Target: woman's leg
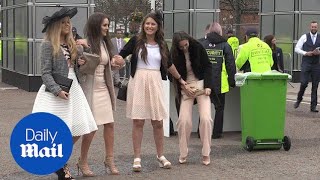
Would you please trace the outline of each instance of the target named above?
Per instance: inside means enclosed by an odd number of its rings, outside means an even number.
[[[105,148],[106,156],[111,157],[113,157],[114,138],[114,123],[107,123],[109,124],[104,124],[104,130],[103,134],[105,143]]]
[[[133,121],[132,136],[133,144],[134,154],[134,158],[141,158],[141,145],[143,134],[143,129],[145,120],[134,119]]]
[[[104,134],[105,148],[106,155],[105,159],[105,163],[104,161],[106,167],[111,171],[111,174],[116,175],[120,174],[117,168],[114,163],[114,123],[107,123],[109,124],[104,124],[104,131],[103,136]]]
[[[203,147],[202,148],[203,161],[204,165],[206,161],[207,165],[210,163],[210,157],[209,157],[211,149],[211,139],[212,127],[211,108],[211,104],[209,96],[201,95],[203,96],[198,96],[197,99],[200,117],[200,127],[199,125],[200,132],[200,136]]]
[[[73,145],[74,144],[80,139],[80,136],[74,136],[72,137],[73,141]]]
[[[78,174],[80,170],[81,171],[83,176],[87,177],[94,176],[94,174],[90,169],[88,163],[88,152],[92,141],[96,131],[94,131],[88,134],[83,135],[82,139],[81,150],[81,154],[78,160],[77,166],[78,168]]]
[[[163,154],[163,145],[164,139],[163,135],[164,137],[163,128],[163,120],[160,121],[156,120],[151,120],[151,121],[153,128],[154,140],[156,145],[157,155],[159,157],[161,157]]]
[[[194,99],[188,99],[186,100],[181,100],[180,107],[180,111],[179,118],[177,124],[178,133],[179,137],[180,159],[186,158],[188,154],[188,145],[190,137],[192,130],[192,108],[194,101]]]

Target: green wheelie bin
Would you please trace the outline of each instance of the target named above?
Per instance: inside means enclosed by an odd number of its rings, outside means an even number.
[[[291,79],[291,76],[287,74],[274,71],[264,73],[250,73],[238,74],[236,75],[237,85],[242,82],[240,89],[241,111],[242,144],[242,145],[246,150],[251,151],[255,149],[280,149],[282,146],[287,152],[291,146],[291,142],[289,137],[284,135],[286,107],[287,79]]]

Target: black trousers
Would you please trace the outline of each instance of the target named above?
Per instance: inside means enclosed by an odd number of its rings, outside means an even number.
[[[303,60],[301,66],[301,80],[300,89],[297,97],[297,101],[302,101],[304,93],[308,85],[308,83],[311,76],[312,87],[311,98],[311,105],[310,107],[311,109],[315,109],[317,105],[317,93],[320,76],[320,64],[318,63],[313,64],[313,63],[308,62],[305,60]]]
[[[224,114],[225,98],[225,93],[217,94],[213,93],[210,95],[211,101],[214,104],[216,113],[215,114],[213,129],[213,135],[221,135],[223,131]]]

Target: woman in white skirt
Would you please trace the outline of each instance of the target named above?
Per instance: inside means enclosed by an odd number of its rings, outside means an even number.
[[[127,118],[133,119],[133,128],[132,133],[134,153],[133,171],[140,172],[141,170],[141,145],[143,134],[143,128],[145,119],[150,119],[153,127],[154,136],[157,152],[157,161],[159,162],[159,166],[167,169],[171,168],[171,163],[167,160],[163,154],[163,119],[167,117],[168,113],[166,110],[164,102],[164,94],[162,80],[167,80],[166,73],[167,69],[181,84],[185,85],[185,82],[177,71],[175,67],[169,59],[169,51],[164,38],[162,23],[162,15],[157,12],[152,12],[145,16],[142,23],[141,32],[138,36],[132,37],[119,54],[122,58],[126,58],[130,54],[132,54],[131,61],[131,75],[128,86],[127,95],[127,109],[126,114]]]
[[[44,28],[42,32],[45,33],[45,39],[41,46],[41,52],[40,59],[43,84],[40,88],[36,97],[32,113],[33,112],[47,112],[55,115],[61,118],[68,126],[72,134],[74,143],[83,135],[97,130],[97,127],[88,103],[77,79],[78,66],[76,62],[78,58],[76,45],[71,32],[71,24],[70,20],[77,12],[76,8],[71,9],[64,7],[56,12],[50,17],[46,16],[43,19]],[[52,74],[57,74],[73,80],[69,93],[61,89],[61,88],[55,81]],[[68,169],[68,165],[66,165],[56,172],[60,179],[73,179]],[[82,144],[82,149],[89,149],[89,144]]]

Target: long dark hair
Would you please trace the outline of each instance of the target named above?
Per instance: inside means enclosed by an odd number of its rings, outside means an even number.
[[[92,53],[96,53],[95,54],[101,55],[101,51],[100,44],[101,40],[105,42],[110,57],[111,57],[113,56],[112,51],[113,47],[108,31],[106,35],[107,36],[101,37],[101,25],[106,18],[110,21],[107,15],[103,13],[99,12],[95,12],[97,13],[92,14],[87,21],[87,22],[85,26],[84,33],[85,36],[88,40],[88,44],[90,45]]]
[[[136,54],[139,54],[139,50],[141,49],[141,57],[144,62],[147,63],[147,50],[145,46],[145,45],[147,42],[147,38],[146,34],[144,30],[144,26],[147,19],[147,18],[151,18],[156,21],[157,25],[158,25],[158,29],[155,34],[155,40],[158,45],[159,45],[161,57],[161,62],[164,67],[167,67],[167,63],[169,54],[168,50],[167,45],[164,39],[164,35],[162,21],[162,16],[159,11],[158,13],[156,10],[156,12],[152,12],[146,15],[143,20],[141,26],[141,31],[138,36],[137,43],[135,51],[136,51]]]
[[[272,44],[272,40],[276,37],[273,35],[268,35],[264,37],[264,40],[269,46],[272,50],[274,52],[276,49],[276,45],[274,44]]]
[[[195,39],[185,32],[183,31],[178,31],[173,34],[171,50],[170,51],[171,58],[174,62],[175,61],[179,58],[177,57],[183,55],[183,50],[179,49],[179,45],[180,41],[184,40],[188,40],[189,42],[189,52],[192,47],[194,47],[197,42]]]

